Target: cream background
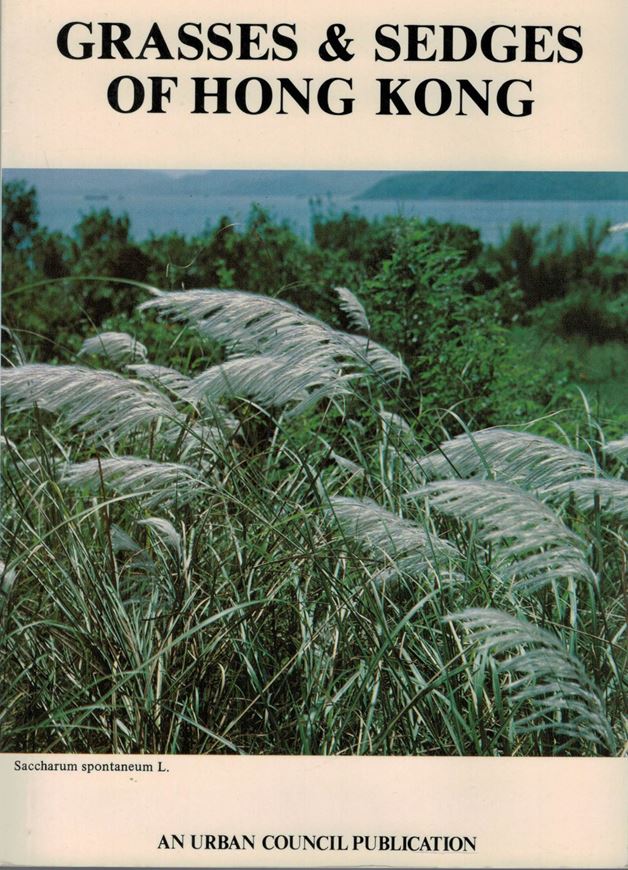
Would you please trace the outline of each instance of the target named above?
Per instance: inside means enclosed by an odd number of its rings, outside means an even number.
[[[462,169],[625,170],[628,113],[626,109],[628,6],[627,0],[594,0],[447,0],[421,4],[408,0],[338,3],[333,0],[212,0],[187,0],[183,3],[112,0],[3,0],[3,165],[12,167],[241,168]],[[184,21],[215,21],[296,22],[299,53],[293,62],[67,60],[56,50],[56,35],[62,24],[76,19],[84,21],[117,20],[128,22],[138,35],[132,43],[138,51],[153,20],[174,40],[177,26]],[[456,23],[482,29],[493,23],[581,25],[584,56],[579,63],[494,64],[482,59],[459,63],[375,63],[374,28],[383,23]],[[191,115],[192,95],[190,76],[230,76],[236,81],[250,75],[312,77],[318,82],[331,76],[354,77],[355,113],[345,117],[327,117],[323,113],[246,116],[236,111],[231,115]],[[376,77],[406,78],[483,79],[532,78],[535,105],[530,118],[509,118],[496,113],[487,118],[478,111],[466,117],[376,117]],[[166,115],[117,114],[106,103],[108,83],[118,75],[178,75],[181,81]],[[339,21],[346,23],[356,56],[351,62],[322,63],[316,54],[328,24]]]
[[[628,1],[624,0],[472,0],[450,0],[421,4],[411,0],[338,4],[329,0],[254,0],[165,2],[161,0],[2,0],[2,160],[6,167],[218,169],[222,168],[467,169],[627,170],[628,116],[626,109]],[[0,863],[216,866],[385,863],[391,866],[618,867],[627,861],[625,761],[581,760],[179,757],[166,759],[170,774],[54,774],[13,772],[13,755],[0,756]],[[65,61],[55,49],[56,32],[66,20],[123,20],[144,31],[156,19],[166,32],[183,21],[296,21],[299,58],[287,64]],[[353,77],[357,109],[349,117],[301,116],[189,116],[189,98],[175,101],[166,116],[117,115],[105,103],[107,82],[121,74],[179,75],[183,84],[191,75]],[[579,64],[495,64],[467,62],[449,70],[446,64],[374,64],[372,58],[374,27],[382,23],[460,23],[479,28],[494,23],[581,24],[585,56]],[[163,832],[290,833],[465,833],[478,836],[478,852],[464,856],[397,853],[157,852],[156,843]],[[530,119],[472,116],[375,118],[375,77],[422,78],[435,75],[446,79],[533,78],[535,107]],[[340,20],[347,24],[357,57],[350,63],[322,64],[315,53],[328,24]]]
[[[13,759],[27,756],[0,756],[0,780],[9,795],[0,822],[1,861],[41,865],[133,865],[204,867],[255,866],[528,867],[621,867],[628,856],[625,820],[627,801],[625,762],[617,759],[525,759],[208,757],[177,756],[161,758],[171,773],[13,773]],[[264,834],[268,833],[353,834],[438,834],[478,836],[476,853],[311,852],[157,850],[162,833]],[[53,760],[106,761],[114,756],[65,756]],[[133,756],[132,760],[147,761],[147,756]]]

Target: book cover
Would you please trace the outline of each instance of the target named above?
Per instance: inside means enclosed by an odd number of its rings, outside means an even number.
[[[345,4],[157,2],[5,0],[2,4],[2,540],[0,590],[0,861],[16,866],[615,867],[626,863],[625,715],[627,368],[626,6],[620,0],[539,2]]]

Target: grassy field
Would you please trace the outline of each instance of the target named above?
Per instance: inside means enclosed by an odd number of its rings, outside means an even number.
[[[417,388],[417,371],[376,341],[363,303],[344,289],[328,304],[335,326],[280,299],[232,290],[140,292],[145,304],[47,363],[33,362],[16,330],[5,345],[3,376],[4,559],[0,603],[0,740],[3,751],[491,755],[618,755],[624,747],[625,638],[628,596],[623,525],[628,515],[628,484],[623,480],[628,442],[603,426],[592,402],[579,400],[579,424],[570,427],[566,410],[544,415],[542,436],[533,419],[470,428],[458,405],[430,404],[429,383]],[[559,352],[572,358],[575,377],[614,402],[626,348],[581,351],[573,341]],[[465,346],[455,345],[430,376],[437,389],[480,391],[496,373],[459,362]],[[387,315],[387,289],[400,277],[393,264],[369,289]],[[409,348],[413,341],[411,311],[399,327]],[[534,354],[528,326],[515,339]],[[485,297],[478,302],[477,324],[485,317]]]
[[[596,417],[622,421],[628,418],[628,346],[625,342],[612,341],[601,344],[588,342],[586,338],[577,336],[567,337],[545,335],[534,328],[516,328],[511,331],[512,344],[521,352],[536,360],[560,360],[559,364],[571,373],[572,383],[585,393]]]

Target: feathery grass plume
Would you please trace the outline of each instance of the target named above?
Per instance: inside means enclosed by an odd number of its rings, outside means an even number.
[[[126,378],[113,372],[88,369],[77,366],[62,366],[43,364],[30,364],[9,369],[2,368],[2,392],[10,407],[22,412],[36,404],[41,409],[59,414],[69,426],[77,425],[84,431],[93,435],[111,434],[119,437],[139,427],[163,417],[171,421],[184,419],[166,396],[148,384]]]
[[[510,676],[504,690],[510,697],[516,733],[551,731],[556,738],[578,741],[585,740],[611,751],[615,751],[615,738],[605,713],[603,704],[597,689],[580,660],[565,648],[559,637],[524,620],[495,609],[472,608],[447,616],[447,621],[460,623],[471,636],[471,642],[479,645],[479,652],[496,657],[513,652],[499,663],[499,672]]]
[[[344,287],[336,287],[335,291],[339,298],[339,304],[342,311],[346,314],[349,321],[353,327],[366,333],[370,333],[370,324],[365,310],[363,306],[356,296],[348,289]]]
[[[169,426],[165,427],[159,432],[158,441],[169,448],[177,448],[177,458],[189,464],[200,465],[207,461],[213,462],[218,457],[223,455],[228,440],[233,434],[239,425],[235,419],[226,417],[215,426],[185,422],[181,425]]]
[[[192,290],[164,293],[141,304],[139,310],[155,309],[178,320],[188,321],[204,336],[220,342],[239,353],[276,355],[297,352],[304,361],[310,356],[324,352],[329,355],[330,363],[344,361],[370,369],[382,377],[408,375],[408,371],[399,358],[382,347],[362,336],[353,336],[334,329],[312,316],[308,315],[295,306],[282,300],[242,291],[210,290]]]
[[[435,451],[418,461],[417,465],[428,478],[456,478],[493,477],[499,480],[519,485],[525,489],[543,489],[580,476],[594,475],[600,472],[594,458],[542,436],[499,428],[490,428],[468,434],[464,433],[451,440],[442,443],[439,451]]]
[[[157,365],[149,363],[129,364],[126,367],[135,377],[153,384],[174,394],[178,397],[182,395],[192,380],[191,378],[172,368],[165,366]]]
[[[333,353],[330,345],[334,330],[291,304],[282,300],[243,291],[207,289],[164,293],[139,305],[139,311],[154,309],[179,321],[186,321],[194,326],[203,335],[225,344],[231,349],[240,353],[282,353],[307,344],[309,349],[323,346]]]
[[[393,436],[400,440],[411,442],[416,441],[413,431],[409,423],[402,417],[398,414],[381,409],[378,414],[382,422],[384,432],[389,436]]]
[[[357,359],[369,369],[376,373],[384,380],[392,379],[396,380],[410,377],[409,370],[399,355],[393,353],[381,345],[364,336],[336,333],[340,338],[340,342],[350,344]]]
[[[303,411],[313,402],[324,396],[335,396],[348,393],[348,383],[355,376],[338,374],[337,370],[329,366],[329,357],[319,351],[316,356],[305,360],[293,353],[280,356],[266,355],[234,358],[222,364],[214,366],[194,378],[186,391],[186,396],[189,400],[197,402],[203,399],[215,404],[221,399],[245,396],[264,406],[282,407],[291,402],[298,402],[298,411]]]
[[[127,567],[131,567],[135,571],[140,571],[144,574],[156,574],[156,567],[153,561],[149,556],[145,549],[140,546],[129,534],[116,524],[112,524],[110,530],[112,550],[116,554],[126,554],[125,559]]]
[[[123,529],[118,524],[111,524],[111,536],[112,548],[115,553],[122,552],[138,553],[142,551],[142,547]]]
[[[104,332],[84,340],[78,355],[91,355],[104,357],[116,363],[139,359],[145,361],[147,357],[147,350],[145,346],[128,334],[123,332]]]
[[[337,464],[337,466],[352,475],[359,478],[363,478],[366,473],[365,469],[353,461],[333,451],[331,451],[329,455],[332,460]]]
[[[80,463],[70,464],[61,476],[61,484],[73,488],[87,487],[93,490],[99,490],[102,482],[118,494],[142,498],[148,506],[160,504],[181,504],[194,499],[207,485],[200,472],[188,465],[155,461],[129,456],[115,456],[99,460],[93,459]]]
[[[408,494],[407,498],[426,497],[431,508],[439,512],[457,519],[478,522],[480,539],[497,547],[501,572],[505,579],[512,579],[518,588],[533,591],[554,580],[576,577],[595,584],[596,578],[585,558],[586,544],[580,537],[570,530],[550,508],[536,497],[515,486],[488,480],[447,480],[431,483]]]
[[[549,493],[550,497],[566,495],[572,495],[578,508],[582,511],[591,511],[595,509],[597,502],[602,513],[615,516],[621,520],[628,520],[628,482],[624,481],[605,478],[584,478],[578,480],[568,481],[553,487]]]
[[[8,596],[15,583],[17,576],[16,570],[5,565],[4,561],[0,560],[0,592],[3,594]]]
[[[331,497],[330,502],[330,512],[335,518],[345,535],[368,549],[376,555],[393,562],[397,573],[420,573],[425,571],[436,563],[448,562],[460,555],[457,549],[450,543],[426,531],[415,524],[388,511],[370,500],[345,497]]]
[[[628,434],[624,434],[621,438],[609,442],[603,447],[604,452],[610,455],[624,463],[628,460]]]
[[[155,532],[162,541],[177,553],[181,553],[181,536],[176,530],[170,521],[159,517],[149,517],[138,521],[138,525],[146,526]]]

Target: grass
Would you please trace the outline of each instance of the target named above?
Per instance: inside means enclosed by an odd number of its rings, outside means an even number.
[[[607,417],[617,422],[628,423],[628,349],[625,343],[619,341],[591,342],[580,336],[562,337],[554,333],[531,326],[510,329],[510,338],[517,353],[529,358],[544,361],[570,373],[571,382],[585,392],[598,417]]]
[[[554,438],[536,438],[527,427],[434,437],[427,420],[404,420],[398,391],[405,369],[386,349],[329,328],[294,308],[265,297],[212,291],[153,296],[143,315],[177,321],[172,353],[184,332],[200,337],[214,360],[218,341],[228,362],[207,372],[145,368],[170,363],[168,351],[158,356],[119,336],[103,336],[65,366],[33,366],[8,355],[4,370],[4,565],[0,609],[0,745],[4,751],[208,753],[491,755],[615,755],[622,752],[628,595],[623,527],[628,511],[622,443],[610,445],[594,419],[571,445],[556,425]],[[363,329],[358,302],[344,297]]]

